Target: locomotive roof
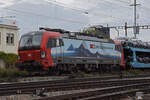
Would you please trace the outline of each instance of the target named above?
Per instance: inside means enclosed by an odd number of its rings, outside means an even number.
[[[62,33],[64,34],[60,33],[64,39],[65,38],[73,39],[82,40],[94,41],[99,42],[108,42],[113,43],[113,40],[111,39],[105,39],[95,36],[87,34],[83,34],[76,32],[65,32],[67,33]],[[32,31],[21,36],[31,35],[38,34],[39,34],[43,35],[45,31],[46,32],[47,31],[41,30],[39,31]],[[51,32],[53,31],[48,31]]]
[[[60,33],[61,34],[63,38],[67,38],[74,39],[83,40],[96,41],[100,42],[98,41],[103,42],[112,42],[113,44],[113,40],[111,39],[106,39],[101,37],[97,35],[92,34],[88,34],[79,32],[73,32],[67,31],[63,29],[56,29],[48,28],[40,27],[39,30],[51,31]]]
[[[21,35],[23,36],[30,35],[39,34],[43,35],[44,31],[32,31],[30,32],[29,32],[25,34]]]
[[[82,40],[94,41],[99,42],[112,42],[113,44],[113,40],[109,39],[104,39],[94,36],[81,34],[75,33],[66,33],[62,34],[62,37],[65,38],[73,39]]]

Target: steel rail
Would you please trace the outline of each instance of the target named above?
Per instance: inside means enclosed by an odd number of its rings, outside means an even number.
[[[69,82],[80,82],[78,81],[82,82],[89,81],[104,80],[108,80],[112,79],[112,80],[116,79],[120,79],[120,76],[104,76],[106,77],[96,78],[85,78],[71,79],[58,80],[50,81],[40,81],[26,82],[19,82],[5,83],[0,83],[0,88],[7,87],[12,87],[16,85],[18,86],[22,85],[26,85],[29,84],[27,85],[31,84],[29,85],[42,84],[48,83],[51,84],[55,84]],[[131,76],[122,76],[121,78],[125,79],[128,78],[126,79],[133,78],[141,78],[150,77],[150,75],[135,75]]]
[[[44,89],[46,91],[44,92],[57,91],[62,91],[75,90],[82,89],[97,88],[108,87],[122,85],[134,84],[137,83],[150,82],[150,78],[135,78],[131,79],[122,79],[106,80],[96,80],[91,81],[91,78],[88,82],[88,80],[84,81],[82,79],[81,83],[80,80],[76,81],[70,81],[72,82],[68,81],[70,82],[65,81],[64,83],[62,82],[55,83],[55,82],[53,83],[52,81],[52,83],[45,81],[45,84],[43,81],[42,84],[37,82],[37,83],[35,82],[31,84],[26,84],[18,85],[18,82],[15,86],[15,84],[12,86],[4,87],[0,87],[0,96],[7,95],[19,94],[26,93],[32,93],[36,91],[36,90],[40,90],[39,91]]]
[[[150,82],[146,82],[148,83],[142,83],[129,85],[117,86],[110,87],[104,88],[99,88],[95,90],[92,90],[84,92],[75,93],[56,96],[42,98],[36,99],[32,99],[35,100],[98,100],[114,96],[124,94],[134,93],[138,91],[143,90],[143,88],[145,88],[149,89]]]

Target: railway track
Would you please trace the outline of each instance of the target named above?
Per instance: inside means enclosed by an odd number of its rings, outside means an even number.
[[[127,85],[117,86],[107,87],[103,88],[99,88],[84,92],[74,93],[67,94],[63,95],[48,97],[36,99],[32,99],[35,100],[112,100],[112,98],[117,98],[115,99],[114,100],[118,99],[116,100],[119,100],[118,96],[119,97],[126,94],[127,95],[131,95],[136,93],[134,92],[143,91],[150,92],[150,82],[145,82],[147,83],[140,83]]]
[[[98,88],[103,88],[115,86],[127,85],[134,84],[139,84],[146,83],[150,82],[150,78],[149,77],[141,78],[127,78],[121,79],[106,77],[108,78],[104,77],[106,78],[96,78],[78,79],[62,80],[54,81],[50,81],[32,82],[15,83],[11,84],[0,84],[0,96],[8,95],[23,94],[31,94],[36,93],[34,94],[40,95],[41,92],[46,92],[59,91],[63,91],[76,90],[81,89]]]

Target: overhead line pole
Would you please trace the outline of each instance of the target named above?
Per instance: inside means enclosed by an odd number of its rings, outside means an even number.
[[[136,20],[137,22],[136,16],[137,18],[136,13],[137,7],[136,9],[137,5],[139,5],[141,4],[137,4],[136,1],[137,0],[134,0],[134,4],[133,4],[129,6],[134,6],[134,29],[133,27],[134,31],[134,36],[136,39],[137,29],[137,25]]]
[[[119,37],[119,30],[117,29],[121,29],[125,30],[125,35],[127,38],[127,31],[128,29],[132,29],[135,28],[135,26],[127,26],[127,22],[126,21],[125,26],[110,26],[108,27],[107,25],[107,28],[114,29],[117,31]],[[139,31],[139,29],[150,29],[150,25],[137,25],[136,27]]]
[[[150,25],[139,25],[139,27],[138,25],[139,29],[150,29]],[[121,29],[125,29],[125,27],[126,26],[111,26],[107,28],[115,29],[113,28]],[[134,28],[134,26],[127,26],[126,28]]]
[[[125,24],[125,35],[127,38],[127,21]]]
[[[136,5],[136,0],[134,0],[134,34],[136,39],[136,36],[137,32],[136,27],[136,9],[137,3]]]

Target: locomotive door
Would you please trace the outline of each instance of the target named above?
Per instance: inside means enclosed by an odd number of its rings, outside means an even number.
[[[63,57],[64,59],[63,52],[63,48],[64,44],[62,39],[60,38],[56,38],[56,55],[57,63],[63,63]]]
[[[57,64],[63,61],[63,47],[62,46],[64,45],[62,39],[58,38],[49,38],[47,46],[47,48],[51,48],[51,58],[52,56],[51,61],[53,61],[53,63]]]

